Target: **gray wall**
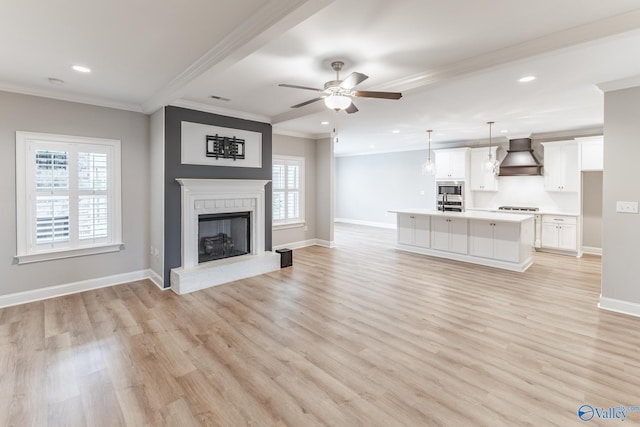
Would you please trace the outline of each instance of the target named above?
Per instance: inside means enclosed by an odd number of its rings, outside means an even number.
[[[150,186],[149,192],[150,196],[150,216],[149,220],[150,234],[150,269],[157,275],[160,282],[158,285],[163,286],[164,282],[164,172],[164,142],[165,138],[164,133],[164,108],[162,108],[151,115],[150,122]]]
[[[396,215],[387,213],[389,209],[413,208],[435,209],[435,179],[433,175],[421,175],[421,168],[427,157],[427,150],[412,151],[336,158],[336,218],[375,223],[396,224]]]
[[[640,305],[640,264],[638,260],[640,252],[640,214],[615,213],[616,201],[640,201],[640,171],[637,166],[640,155],[640,87],[605,93],[604,118],[604,164],[603,185],[603,224],[602,297],[616,299]]]
[[[145,114],[5,92],[0,92],[0,145],[4,154],[0,159],[0,192],[3,196],[3,207],[0,211],[0,278],[0,294],[2,295],[147,269],[149,240],[148,231],[149,201],[149,118]],[[18,265],[13,262],[16,251],[15,131],[29,131],[116,139],[121,140],[122,176],[122,230],[125,249],[118,252]]]
[[[305,215],[306,227],[299,227],[279,229],[273,229],[273,246],[279,246],[286,245],[298,242],[302,242],[316,238],[316,140],[273,134],[273,158],[279,155],[303,157],[305,160],[305,175],[304,179],[305,187]]]
[[[603,172],[582,172],[582,246],[590,248],[602,248],[602,227],[603,197]]]
[[[334,181],[335,177],[334,168],[335,159],[334,158],[333,142],[328,138],[316,141],[316,212],[317,223],[316,224],[316,236],[327,245],[333,245],[334,239],[334,203],[335,196],[334,192],[335,188]]]
[[[170,285],[170,269],[181,266],[181,189],[175,178],[223,179],[244,179],[271,180],[272,174],[272,130],[270,124],[230,117],[199,111],[170,106],[165,108],[165,131],[164,184],[165,188],[164,225],[164,274],[165,288]],[[252,168],[226,167],[203,165],[191,165],[181,164],[181,125],[182,121],[253,131],[262,133],[262,168]],[[265,250],[271,250],[272,242],[271,224],[272,220],[272,209],[266,209],[265,216]],[[265,186],[265,204],[268,208],[272,204],[271,182]]]

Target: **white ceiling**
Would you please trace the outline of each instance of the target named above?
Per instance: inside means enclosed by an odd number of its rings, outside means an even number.
[[[146,112],[170,103],[274,123],[275,132],[316,138],[327,136],[334,126],[338,131],[337,154],[390,151],[425,147],[425,129],[434,129],[434,145],[452,141],[485,139],[488,135],[487,120],[496,121],[494,134],[507,137],[599,127],[603,121],[603,97],[596,84],[640,75],[640,5],[637,0],[539,0],[534,2],[519,0],[334,0],[192,0],[186,3],[169,0],[112,0],[107,2],[22,0],[3,3],[0,26],[0,89]],[[405,95],[399,100],[356,99],[358,114],[333,113],[319,102],[294,110],[290,106],[318,96],[315,92],[278,87],[279,82],[317,87],[336,77],[329,64],[337,58],[346,62],[342,78],[354,70],[371,76],[356,89],[400,91]],[[73,64],[87,65],[94,71],[82,75],[70,69]],[[527,84],[516,82],[523,75],[535,75],[538,79]],[[64,79],[64,85],[50,85],[48,78]],[[223,96],[231,101],[213,100],[210,95]]]

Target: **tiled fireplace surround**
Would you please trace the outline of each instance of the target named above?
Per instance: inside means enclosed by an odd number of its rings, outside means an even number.
[[[278,254],[265,250],[265,185],[269,182],[265,180],[202,179],[186,179],[180,178],[176,180],[181,184],[181,207],[182,213],[181,236],[181,266],[171,270],[171,289],[179,295],[276,270],[281,266]],[[230,212],[251,212],[251,254],[217,260],[198,264],[198,215]]]

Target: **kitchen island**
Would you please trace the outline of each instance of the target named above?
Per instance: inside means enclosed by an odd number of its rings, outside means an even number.
[[[388,211],[397,214],[397,249],[405,251],[521,272],[526,270],[532,263],[532,253],[534,234],[534,215],[482,211],[446,212],[424,209],[399,209]]]

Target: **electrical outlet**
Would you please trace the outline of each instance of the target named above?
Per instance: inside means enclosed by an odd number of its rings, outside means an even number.
[[[638,212],[638,202],[622,201],[617,201],[616,204],[616,212],[623,213],[633,213],[637,214]]]
[[[418,193],[422,196],[426,195],[425,194],[425,191],[423,190],[422,190]]]

